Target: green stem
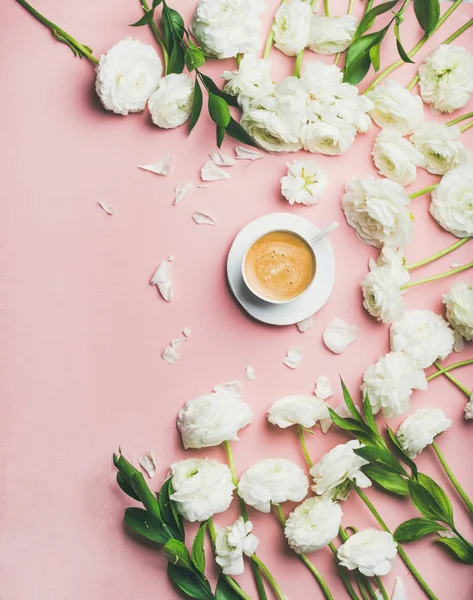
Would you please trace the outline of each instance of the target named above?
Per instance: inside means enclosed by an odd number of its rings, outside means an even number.
[[[255,562],[251,562],[253,575],[258,593],[259,600],[267,600],[267,596],[261,574],[260,570]],[[228,462],[232,477],[232,481],[236,488],[238,487],[238,480],[235,467],[233,455],[230,442],[224,440],[224,446]],[[246,523],[248,520],[248,515],[246,506],[242,498],[237,493],[241,515]]]
[[[375,576],[375,580],[381,593],[383,600],[390,600],[386,590],[380,578],[381,577]]]
[[[310,470],[313,466],[313,463],[310,457],[305,440],[304,434],[304,430],[300,424],[298,427],[298,433],[301,446],[304,457],[309,468]]]
[[[326,17],[330,17],[329,4],[329,0],[324,0],[324,12]]]
[[[352,11],[354,2],[354,0],[349,0],[349,2],[347,10],[347,15],[350,15]],[[339,53],[336,54],[334,61],[334,65],[338,65],[341,55],[340,51]]]
[[[322,576],[318,570],[313,563],[309,560],[305,554],[296,554],[301,561],[309,570],[314,576],[323,592],[326,599],[329,600],[334,600],[333,596],[327,584]],[[285,518],[282,512],[280,505],[274,505],[278,519],[284,529],[285,523]]]
[[[427,596],[432,600],[439,600],[433,592],[409,559],[402,546],[398,543],[397,547],[399,555],[416,580]],[[383,531],[391,533],[387,525],[371,502],[362,490],[357,485],[352,485],[356,492],[369,509],[373,515]]]
[[[467,397],[468,398],[470,398],[472,394],[467,388],[452,375],[448,372],[447,371],[443,371],[443,373],[447,379],[448,379],[458,387]],[[434,366],[438,369],[442,370],[442,368],[441,364],[437,361],[435,363],[434,361]]]
[[[347,574],[346,569],[339,564],[337,556],[337,550],[333,542],[329,542],[329,547],[333,554],[334,554],[339,574],[344,586],[352,600],[360,600],[353,587]]]
[[[154,19],[150,21],[149,26],[154,36],[158,42],[161,47],[163,55],[164,65],[164,74],[167,75],[168,73],[168,69],[169,55],[167,50],[165,44],[164,40],[158,28]],[[145,13],[149,12],[150,10],[147,0],[140,0],[141,5]]]
[[[302,77],[301,76],[301,68],[304,56],[304,49],[297,54],[294,72],[293,75],[298,78]]]
[[[240,586],[236,584],[232,577],[229,576],[222,573],[222,577],[226,582],[238,596],[244,600],[252,600],[250,596],[244,592]],[[214,551],[215,553],[215,548],[216,532],[214,524],[211,517],[207,522],[207,527]]]
[[[364,586],[368,592],[369,595],[372,600],[377,600],[377,596],[370,582],[368,577],[361,574],[360,576],[362,583],[363,581]],[[386,599],[389,600],[389,598]]]
[[[464,132],[473,126],[473,120],[459,128],[462,133]]]
[[[412,50],[407,53],[411,59],[423,46],[426,42],[441,26],[458,7],[461,4],[462,0],[456,0],[452,5],[440,18],[435,29],[429,37],[424,36],[414,47]],[[371,91],[377,84],[393,71],[404,64],[404,60],[400,59],[380,72],[373,82],[367,88],[364,93]]]
[[[262,57],[265,59],[269,58],[273,44],[274,40],[274,35],[273,30],[274,18],[271,24],[269,32],[266,40]],[[287,0],[281,0],[280,5],[284,3]]]
[[[473,117],[473,112],[469,112],[452,120],[447,122],[446,125],[451,126],[456,124],[462,121],[471,117]]]
[[[236,57],[237,66],[239,67],[244,56],[244,53],[238,53]]]
[[[431,444],[445,472],[461,498],[464,503],[467,507],[471,514],[473,515],[473,503],[468,496],[454,475],[446,461],[440,449],[435,441]]]
[[[254,562],[264,575],[274,591],[278,600],[285,600],[286,598],[273,576],[269,570],[263,562],[254,554],[251,556],[251,560]]]
[[[428,264],[452,252],[466,243],[473,238],[470,237],[462,239],[445,249],[427,258],[417,262],[410,265],[406,265],[403,267],[407,270],[411,270]]]
[[[422,189],[409,195],[409,198],[412,199],[419,197],[425,194],[430,192],[436,188],[438,184],[432,184],[432,185]]]
[[[371,599],[367,596],[361,575],[358,571],[357,571],[356,570],[354,575],[357,583],[358,588],[362,596],[363,600],[369,600]]]
[[[421,284],[426,283],[444,278],[454,274],[462,272],[473,267],[473,262],[467,264],[462,266],[440,274],[419,280],[409,282],[401,286],[401,290],[413,287]]]
[[[446,367],[440,367],[440,370],[433,373],[426,378],[427,382],[454,369],[473,364],[473,359],[468,359],[463,361],[452,364]],[[438,363],[434,363],[436,367]]]
[[[76,40],[69,34],[45,17],[30,4],[25,0],[15,0],[40,22],[51,30],[54,36],[60,41],[61,41],[70,47],[77,56],[86,58],[95,65],[99,62],[93,54],[91,49],[83,45]]]

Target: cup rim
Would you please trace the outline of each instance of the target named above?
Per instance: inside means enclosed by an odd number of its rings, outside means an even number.
[[[280,305],[289,303],[299,299],[312,287],[316,278],[317,268],[316,269],[317,259],[315,250],[310,243],[308,239],[298,232],[293,229],[283,228],[277,228],[275,229],[271,229],[259,235],[252,240],[245,251],[241,263],[241,274],[244,282],[247,288],[254,296],[267,303]],[[248,253],[255,243],[262,238],[272,233],[277,233],[275,232],[289,233],[297,237],[303,241],[311,251],[315,266],[313,276],[310,282],[304,290],[297,295],[287,300],[276,300],[265,297],[255,291],[248,281],[246,276],[244,267]]]

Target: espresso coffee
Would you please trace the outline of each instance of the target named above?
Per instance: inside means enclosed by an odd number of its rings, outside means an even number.
[[[316,266],[313,252],[308,243],[297,235],[286,231],[277,231],[266,234],[255,242],[247,252],[243,269],[249,287],[260,296],[268,300],[279,301],[288,301],[298,296],[307,289],[314,277]]]

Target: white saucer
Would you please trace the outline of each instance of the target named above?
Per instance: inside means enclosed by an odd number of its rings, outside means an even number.
[[[276,230],[291,230],[308,240],[321,231],[312,222],[302,217],[287,213],[274,213],[260,217],[246,225],[237,235],[230,249],[227,262],[227,274],[230,287],[235,297],[244,309],[254,318],[264,323],[281,326],[294,324],[312,315],[325,305],[332,291],[335,279],[335,262],[332,246],[326,237],[318,243],[315,250],[317,265],[315,280],[308,290],[300,297],[286,304],[271,304],[256,297],[248,288],[243,280],[241,269],[243,257],[251,243],[266,233]]]

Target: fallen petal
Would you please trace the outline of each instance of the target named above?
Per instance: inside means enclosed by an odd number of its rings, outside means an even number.
[[[203,188],[207,188],[210,186],[207,184],[200,184],[196,187],[203,189]]]
[[[215,164],[214,160],[208,160],[201,169],[201,179],[204,181],[214,181],[224,179],[230,179],[231,177],[229,173],[223,170]]]
[[[147,452],[139,461],[140,465],[147,474],[149,478],[153,478],[156,473],[156,463],[154,455],[152,452]]]
[[[255,379],[256,377],[255,370],[253,366],[248,365],[248,366],[245,367],[245,376],[247,380],[251,381]]]
[[[218,393],[222,393],[227,394],[233,397],[242,398],[242,384],[240,380],[234,380],[229,382],[215,386],[214,391]]]
[[[236,157],[238,159],[249,160],[254,161],[252,160],[263,159],[263,154],[255,150],[241,146],[237,146],[235,149]]]
[[[177,205],[188,195],[194,185],[191,183],[186,183],[181,186],[177,186],[175,189],[174,193],[175,197],[174,200],[173,205]]]
[[[313,323],[313,314],[305,319],[301,320],[300,322],[296,323],[298,330],[302,333],[306,332],[312,325]]]
[[[164,350],[162,354],[162,358],[167,362],[170,364],[172,364],[176,363],[178,359],[177,355],[175,351],[171,346],[167,346]]]
[[[291,347],[287,352],[284,362],[285,365],[292,369],[298,369],[302,361],[303,351],[301,347]]]
[[[105,212],[110,215],[113,215],[115,211],[114,207],[113,207],[102,201],[98,201],[98,203]]]
[[[182,337],[180,338],[179,338],[172,340],[170,346],[171,344],[172,349],[175,350],[181,345],[185,342],[187,341],[187,337]]]
[[[170,254],[167,259],[170,262],[174,261],[174,256]]]
[[[317,378],[314,393],[321,399],[325,400],[332,396],[335,393],[331,387],[329,377],[322,375]]]
[[[193,219],[197,224],[210,225],[215,226],[218,222],[206,213],[199,211],[195,213],[194,212]]]
[[[402,579],[398,576],[396,579],[394,588],[393,593],[391,597],[391,600],[407,600],[407,597]]]
[[[209,154],[209,156],[216,165],[219,166],[225,167],[226,166],[233,166],[236,162],[231,158],[219,151],[217,151]]]
[[[335,413],[342,418],[351,417],[351,414],[344,400],[334,409]],[[323,434],[327,433],[333,424],[332,418],[328,418],[320,421],[320,427]]]
[[[345,351],[348,346],[355,341],[358,335],[358,329],[355,327],[347,324],[339,318],[335,318],[328,326],[323,333],[323,340],[328,349],[337,354],[340,354]]]
[[[452,268],[457,268],[461,266],[461,263],[457,262],[452,262],[450,266]]]
[[[148,165],[139,165],[138,169],[139,168],[148,171],[152,172],[159,175],[168,175],[170,171],[170,167],[172,162],[172,156],[167,156],[162,159]]]
[[[189,327],[185,327],[183,330],[183,333],[186,338],[189,338],[191,336],[192,332],[192,331]]]
[[[151,285],[156,285],[160,293],[164,300],[168,302],[171,301],[173,294],[173,285],[170,277],[169,266],[169,262],[163,261],[158,267],[150,282]]]

